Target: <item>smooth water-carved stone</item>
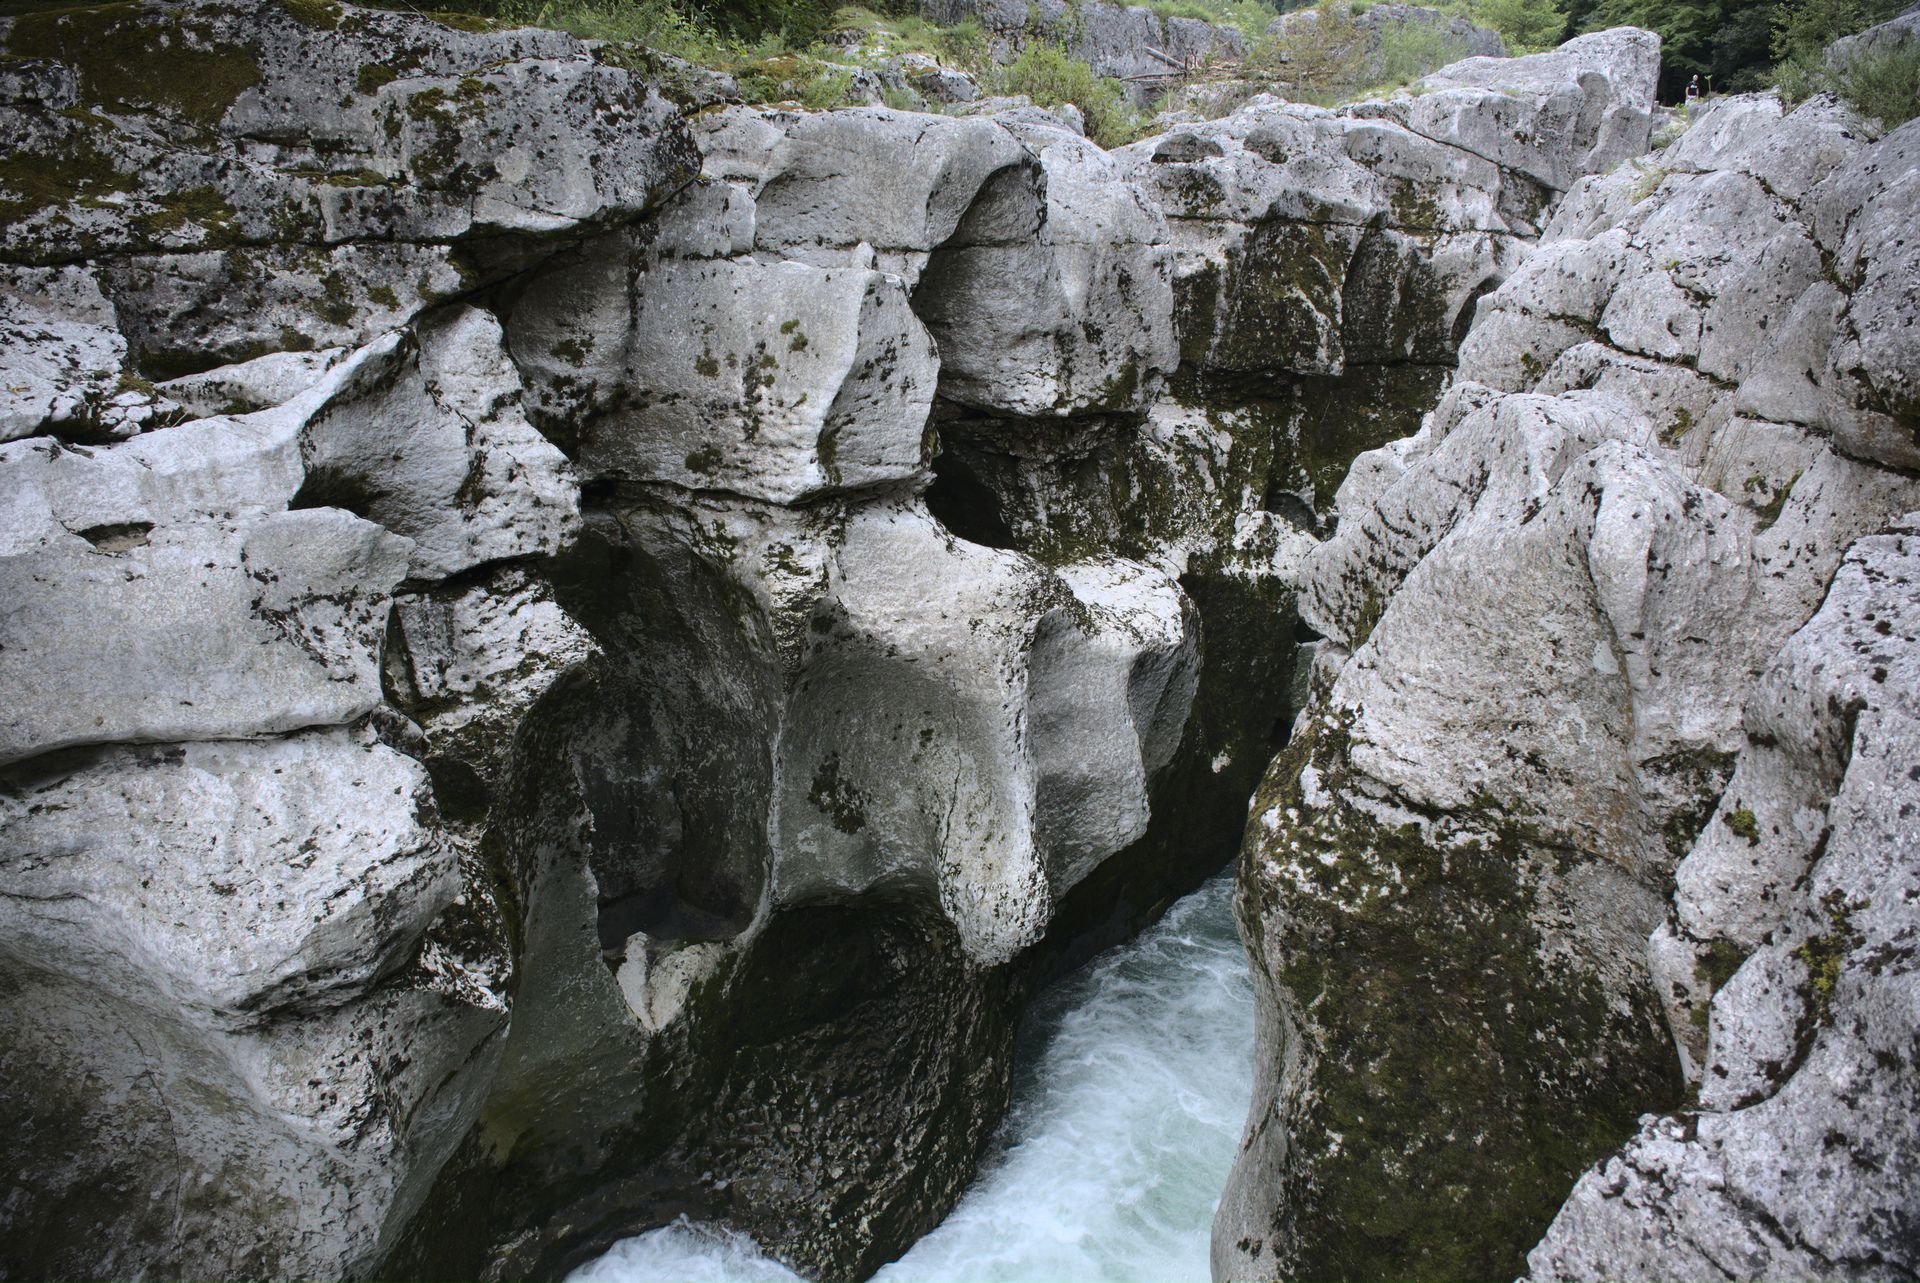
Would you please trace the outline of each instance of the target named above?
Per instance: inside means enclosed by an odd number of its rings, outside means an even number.
[[[501,328],[490,312],[458,305],[422,318],[412,332],[372,344],[353,373],[303,427],[302,444],[307,472],[299,501],[345,507],[415,541],[408,572],[411,578],[444,578],[490,561],[553,554],[570,540],[578,525],[578,487],[566,458],[529,424],[521,408],[521,383],[503,348]]]
[[[1027,557],[956,541],[916,507],[857,515],[848,522],[826,611],[800,670],[781,742],[780,838],[774,873],[776,899],[791,905],[889,883],[919,884],[936,896],[970,956],[988,966],[1008,959],[1039,937],[1054,902],[1097,863],[1145,831],[1149,778],[1165,763],[1192,701],[1195,659],[1188,604],[1170,578],[1146,567],[1106,561],[1049,574]]]
[[[15,268],[0,271],[0,341],[7,353],[0,378],[0,443],[53,430],[83,436],[101,433],[120,436],[110,402],[122,392],[121,379],[127,344],[115,327],[114,311],[85,267],[69,266],[49,269]]]
[[[0,717],[0,763],[78,744],[238,737],[346,723],[381,703],[378,657],[391,590],[405,574],[410,543],[342,511],[318,509],[276,514],[238,525],[213,524],[100,535],[98,545],[78,535],[5,557],[0,569],[10,607],[0,630],[0,680],[19,694]]]
[[[1603,172],[1645,149],[1651,125],[1650,108],[1659,68],[1660,38],[1635,28],[1618,28],[1571,39],[1554,51],[1516,59],[1474,57],[1448,66],[1419,82],[1423,93],[1409,100],[1392,99],[1393,108],[1413,132],[1458,146],[1493,162],[1529,175],[1551,189],[1564,192],[1582,173]]]
[[[234,1028],[264,1023],[277,1009],[335,1007],[395,969],[456,890],[452,854],[430,828],[425,772],[412,760],[343,729],[274,740],[112,750],[84,768],[29,781],[6,801],[2,894],[10,937],[46,967],[112,991],[154,990],[196,1020]]]
[[[707,175],[744,187],[758,211],[754,247],[769,255],[828,266],[874,266],[859,250],[879,255],[881,269],[897,272],[912,285],[928,253],[949,239],[992,176],[1009,168],[1033,168],[1035,160],[1010,132],[988,119],[955,119],[871,108],[819,114],[733,107],[702,118],[698,129]]]
[[[626,272],[588,274],[565,269],[534,283],[514,313],[512,346],[531,385],[539,419],[576,439],[575,456],[587,474],[627,480],[663,480],[692,489],[712,489],[782,503],[883,484],[914,481],[927,468],[925,424],[937,380],[938,356],[899,279],[877,271],[723,258],[660,258],[638,249],[629,260],[638,271],[630,287]],[[581,313],[621,317],[617,329],[579,329]]]
[[[939,344],[942,397],[984,412],[1026,416],[1142,411],[1177,362],[1165,221],[1125,171],[1097,147],[1064,131],[1024,126],[1015,130],[1041,157],[1038,176],[1017,170],[995,181],[930,261],[915,291],[915,305]]]

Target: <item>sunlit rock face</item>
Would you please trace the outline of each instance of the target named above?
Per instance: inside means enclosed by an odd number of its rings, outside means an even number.
[[[1866,966],[1869,940],[1911,935],[1910,913],[1868,922],[1863,877],[1898,888],[1901,840],[1872,837],[1907,805],[1890,779],[1870,809],[1853,802],[1902,733],[1890,695],[1907,629],[1909,513],[1920,501],[1906,458],[1916,425],[1886,354],[1908,340],[1914,275],[1882,211],[1911,197],[1913,125],[1882,137],[1827,99],[1790,113],[1758,96],[1721,101],[1666,150],[1568,184],[1536,250],[1476,307],[1452,386],[1413,436],[1357,458],[1338,495],[1338,529],[1300,560],[1298,611],[1322,635],[1306,709],[1256,797],[1241,868],[1240,911],[1255,963],[1264,1062],[1245,1146],[1215,1226],[1215,1274],[1235,1278],[1522,1273],[1544,1278],[1851,1276],[1901,1259],[1916,1141],[1902,1106],[1914,1069],[1863,1012],[1897,1008],[1908,985],[1900,964]]]

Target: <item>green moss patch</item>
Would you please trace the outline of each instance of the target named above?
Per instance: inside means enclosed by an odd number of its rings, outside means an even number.
[[[281,0],[282,5],[297,22],[316,30],[330,31],[337,29],[340,25],[344,12],[338,5],[325,0]]]
[[[1284,1117],[1288,1149],[1274,1203],[1275,1269],[1289,1278],[1514,1278],[1579,1172],[1631,1134],[1638,1113],[1677,1104],[1683,1092],[1649,984],[1628,995],[1624,1014],[1597,977],[1543,937],[1535,906],[1558,865],[1579,856],[1550,847],[1525,819],[1498,808],[1383,825],[1344,796],[1352,717],[1321,716],[1275,760],[1253,806],[1246,869],[1279,865],[1246,883],[1260,904],[1247,938],[1268,940],[1270,973],[1292,996],[1311,1080]],[[1308,767],[1318,773],[1314,806],[1298,781]],[[1271,813],[1288,818],[1272,833],[1259,817]],[[1286,923],[1277,943],[1265,926]]]
[[[190,226],[198,227],[202,234],[201,246],[210,248],[230,246],[236,242],[237,234],[234,224],[238,214],[221,193],[212,187],[200,186],[162,195],[156,199],[156,209],[135,219],[136,228],[151,239],[175,236]]]
[[[219,44],[209,26],[172,10],[153,13],[128,2],[20,16],[7,37],[6,53],[19,57],[49,58],[75,70],[84,103],[117,112],[156,111],[207,129],[217,125],[241,94],[262,81],[253,49]]]
[[[1832,1002],[1847,955],[1861,942],[1861,935],[1851,924],[1851,914],[1870,906],[1870,902],[1849,903],[1841,892],[1831,891],[1823,898],[1822,908],[1830,924],[1829,931],[1805,941],[1793,950],[1793,956],[1805,966],[1808,976],[1806,994],[1812,1019],[1819,1025],[1830,1024]]]

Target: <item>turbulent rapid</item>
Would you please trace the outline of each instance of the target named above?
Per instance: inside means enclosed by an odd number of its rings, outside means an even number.
[[[1208,1277],[1208,1235],[1212,1213],[1232,1159],[1250,1092],[1251,994],[1246,961],[1232,927],[1230,877],[1223,875],[1174,906],[1161,922],[1133,942],[1104,955],[1042,996],[1024,1024],[1012,1109],[975,1183],[944,1223],[876,1276],[885,1283],[1204,1282]],[[568,1283],[751,1283],[798,1278],[735,1231],[683,1221],[616,1244],[606,1255],[572,1273]]]

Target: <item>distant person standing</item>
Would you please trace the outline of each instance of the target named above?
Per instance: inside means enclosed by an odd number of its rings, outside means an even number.
[[[1701,96],[1702,90],[1701,81],[1699,75],[1695,74],[1688,85],[1685,92],[1686,103],[1690,106]]]

